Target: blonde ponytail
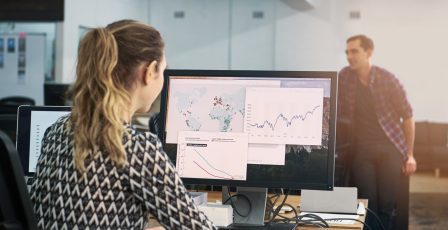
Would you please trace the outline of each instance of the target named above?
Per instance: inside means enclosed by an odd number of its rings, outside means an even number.
[[[124,131],[122,116],[122,111],[124,111],[130,106],[130,99],[125,89],[113,83],[113,71],[117,64],[118,50],[113,34],[103,28],[94,29],[86,34],[80,45],[78,53],[77,74],[77,80],[73,87],[74,105],[71,118],[74,133],[75,147],[74,159],[76,167],[81,172],[85,170],[84,161],[88,155],[97,152],[99,149],[107,151],[112,160],[120,166],[124,165],[127,161],[125,152],[122,143],[122,138]]]
[[[155,60],[160,61],[163,55],[163,41],[158,31],[148,25],[131,20],[123,20],[111,24],[104,28],[97,28],[88,32],[82,40],[78,52],[78,59],[76,71],[77,78],[69,94],[73,97],[73,105],[70,126],[74,135],[74,159],[76,168],[81,172],[85,171],[84,161],[88,157],[101,152],[107,154],[117,166],[124,166],[127,162],[126,153],[122,142],[124,135],[130,135],[125,130],[125,117],[131,109],[131,100],[130,95],[135,79],[135,69],[142,62],[150,63]]]

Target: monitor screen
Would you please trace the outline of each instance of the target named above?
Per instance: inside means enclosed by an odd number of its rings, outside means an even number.
[[[253,187],[332,190],[334,182],[335,120],[337,82],[335,72],[264,71],[218,71],[196,70],[166,70],[162,96],[160,122],[165,150],[174,163],[185,184],[225,185],[243,187]]]
[[[71,103],[67,98],[67,92],[69,89],[71,85],[70,84],[60,83],[45,83],[44,86],[44,103],[45,105],[58,106],[64,106],[71,105]]]
[[[2,0],[0,7],[0,21],[12,21],[39,22],[64,21],[64,0],[37,0],[39,1],[31,0]]]
[[[17,149],[21,160],[25,175],[31,175],[35,173],[37,162],[41,152],[41,143],[46,130],[61,117],[70,113],[71,107],[64,106],[60,107],[54,106],[20,106],[18,113],[17,138]]]

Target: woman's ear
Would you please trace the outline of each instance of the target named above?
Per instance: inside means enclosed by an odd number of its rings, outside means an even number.
[[[151,79],[157,76],[157,64],[158,64],[156,60],[154,60],[148,65],[146,71],[146,75],[144,79],[144,83],[147,84],[148,84]]]

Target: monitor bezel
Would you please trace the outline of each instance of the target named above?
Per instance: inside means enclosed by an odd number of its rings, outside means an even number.
[[[198,185],[230,186],[245,187],[281,188],[296,189],[332,190],[334,186],[335,153],[336,135],[337,83],[337,72],[333,71],[262,71],[240,70],[194,70],[172,69],[167,69],[164,73],[164,82],[161,94],[160,117],[160,129],[163,133],[159,136],[162,140],[163,146],[166,146],[166,116],[168,92],[170,81],[170,76],[187,76],[222,77],[247,77],[270,78],[274,77],[283,78],[322,78],[331,79],[330,106],[329,137],[328,147],[329,153],[327,160],[327,181],[324,183],[313,183],[293,182],[289,183],[270,181],[266,182],[258,181],[215,180],[213,179],[181,178],[185,184]]]

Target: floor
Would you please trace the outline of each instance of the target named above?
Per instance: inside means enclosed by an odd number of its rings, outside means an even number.
[[[410,177],[410,197],[409,230],[417,230],[448,229],[448,175],[441,175],[437,178],[434,173],[417,173]]]

